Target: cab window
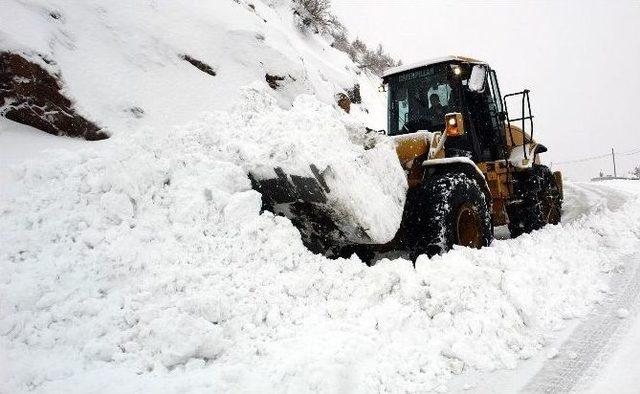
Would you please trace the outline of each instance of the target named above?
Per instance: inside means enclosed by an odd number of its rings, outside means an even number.
[[[389,97],[389,134],[404,134],[420,130],[439,131],[444,130],[444,115],[449,112],[454,112],[457,108],[457,100],[455,100],[455,92],[447,78],[448,74],[445,70],[424,69],[396,76],[397,80],[392,85]]]

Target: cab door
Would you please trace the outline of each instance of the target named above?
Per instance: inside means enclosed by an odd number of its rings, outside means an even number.
[[[485,67],[485,75],[482,88],[476,91],[471,91],[467,88],[467,102],[469,105],[469,115],[478,139],[479,151],[479,161],[493,161],[503,159],[505,154],[504,147],[505,147],[502,116],[502,103],[494,71],[483,65],[475,65],[474,67]]]

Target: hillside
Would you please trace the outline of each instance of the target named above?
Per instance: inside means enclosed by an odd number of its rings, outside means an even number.
[[[89,1],[70,4],[64,1],[40,0],[26,2],[11,0],[0,3],[0,52],[18,55],[59,79],[63,95],[70,100],[78,113],[110,135],[142,127],[163,127],[183,124],[204,111],[227,110],[241,99],[240,87],[259,81],[270,88],[270,93],[282,108],[289,108],[299,94],[311,94],[324,103],[337,107],[338,94],[354,96],[354,89],[359,85],[362,103],[352,113],[378,119],[370,127],[382,128],[384,120],[384,97],[377,93],[378,79],[359,69],[346,54],[335,49],[320,35],[302,31],[297,27],[290,1],[260,1],[230,0],[192,3],[168,2]]]

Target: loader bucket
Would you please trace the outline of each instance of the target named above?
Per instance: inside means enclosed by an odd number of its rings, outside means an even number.
[[[314,177],[307,177],[285,174],[281,167],[275,168],[276,178],[258,180],[252,173],[250,176],[253,188],[262,194],[264,203],[269,206],[273,206],[281,204],[289,204],[300,201],[304,201],[310,203],[323,204],[327,202],[326,194],[330,191],[322,175],[315,165],[310,165],[310,169]]]
[[[311,251],[328,255],[337,255],[342,246],[355,243],[366,243],[371,242],[365,231],[342,217],[332,208],[331,191],[323,174],[332,173],[329,166],[322,172],[313,164],[309,166],[311,176],[303,176],[287,174],[282,168],[274,168],[275,177],[264,179],[253,173],[249,174],[253,189],[261,193],[263,202],[263,209],[289,218],[295,226],[299,229],[304,243]]]

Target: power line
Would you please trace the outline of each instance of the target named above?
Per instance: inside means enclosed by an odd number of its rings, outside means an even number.
[[[640,152],[640,148],[635,148],[630,150],[629,150],[625,152],[621,152],[621,154],[624,154],[634,152]]]
[[[588,157],[585,158],[572,160],[559,162],[555,162],[553,163],[557,165],[562,164],[566,164],[577,163],[595,160],[611,156],[611,153],[601,155]]]
[[[607,153],[600,155],[592,156],[583,158],[559,162],[554,162],[554,165],[569,164],[579,163],[584,162],[596,160],[608,157],[612,157],[612,153]],[[617,153],[615,155],[622,155],[627,156],[640,154],[640,148],[636,148],[625,152]]]

